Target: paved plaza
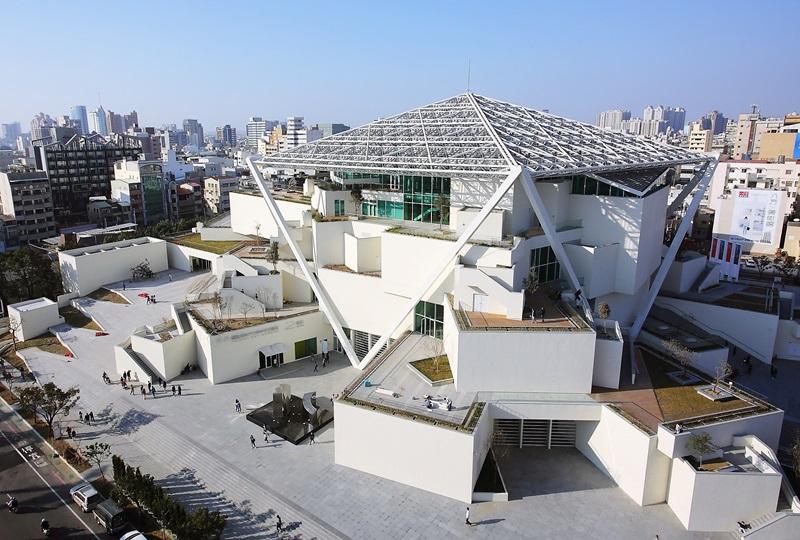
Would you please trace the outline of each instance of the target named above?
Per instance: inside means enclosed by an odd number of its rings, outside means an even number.
[[[546,488],[537,492],[535,486],[561,485],[561,475],[570,472],[551,458],[557,455],[544,453],[533,458],[548,466],[520,468],[529,491],[509,503],[484,503],[472,505],[472,518],[478,525],[467,529],[463,522],[465,504],[334,464],[335,421],[316,436],[316,444],[296,446],[272,437],[265,443],[257,427],[245,420],[246,407],[269,402],[275,385],[288,382],[296,395],[315,390],[321,397],[339,393],[358,374],[343,355],[331,354],[332,364],[315,373],[309,360],[282,365],[265,373],[266,380],[256,375],[214,386],[196,371],[169,384],[181,384],[183,396],[159,393],[155,399],[129,394],[117,384],[107,385],[100,379],[103,371],[115,376],[112,348],[144,324],[158,323],[169,316],[169,302],[180,302],[202,274],[171,271],[123,291],[114,284],[110,287],[133,302],[128,305],[81,299],[81,305],[110,335],[97,338],[94,332],[62,326],[58,334],[77,355],[72,359],[29,349],[24,351],[27,361],[42,383],[54,380],[61,386],[77,385],[81,389],[80,411],[94,413],[97,425],[78,424],[75,409],[67,423],[76,429],[81,445],[100,440],[110,443],[113,451],[155,478],[171,493],[191,507],[202,506],[222,511],[229,517],[225,538],[401,538],[405,539],[492,538],[594,538],[641,539],[715,538],[686,532],[666,504],[640,508],[600,472],[570,453],[565,463],[580,464],[587,483],[564,480],[565,489]],[[288,532],[278,537],[274,527],[276,513],[280,515]],[[136,295],[143,291],[156,295],[159,303],[150,305]],[[244,412],[234,413],[234,400],[240,399]],[[250,448],[249,434],[257,436],[258,448]]]

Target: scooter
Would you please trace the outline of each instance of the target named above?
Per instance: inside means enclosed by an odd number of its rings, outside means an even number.
[[[6,504],[9,510],[14,513],[16,514],[18,511],[18,503],[16,498],[11,496],[7,494],[8,499],[9,499]]]
[[[45,537],[49,536],[50,530],[50,526],[49,522],[45,519],[42,519],[41,524],[42,533]]]

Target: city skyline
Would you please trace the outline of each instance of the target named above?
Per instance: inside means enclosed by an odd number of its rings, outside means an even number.
[[[786,32],[761,33],[751,40],[730,41],[723,59],[712,56],[720,37],[707,29],[709,17],[717,21],[713,28],[733,28],[746,23],[749,14],[734,3],[721,10],[716,7],[683,3],[666,14],[659,7],[623,2],[600,8],[587,3],[556,7],[511,3],[504,6],[476,4],[458,11],[412,3],[402,10],[389,6],[331,8],[317,3],[312,8],[280,5],[218,12],[182,2],[156,11],[162,24],[136,27],[136,41],[148,62],[114,63],[128,47],[113,26],[99,23],[104,14],[90,3],[49,7],[53,15],[44,20],[24,4],[4,7],[4,13],[17,23],[7,30],[8,42],[25,42],[29,54],[8,58],[10,72],[26,72],[25,93],[11,84],[0,90],[0,122],[20,121],[24,125],[40,110],[52,115],[69,114],[71,106],[82,104],[92,109],[99,105],[98,92],[106,109],[137,108],[145,124],[156,126],[195,117],[206,126],[244,126],[250,116],[278,119],[300,114],[312,122],[343,122],[358,126],[388,113],[380,104],[394,102],[398,111],[458,94],[466,89],[468,69],[471,91],[592,123],[599,111],[617,108],[640,110],[650,103],[668,103],[686,107],[688,119],[716,109],[733,118],[756,102],[765,115],[778,116],[800,108],[793,93],[800,75],[785,67],[792,65],[793,42]],[[244,12],[249,26],[276,31],[293,23],[304,38],[292,43],[293,54],[263,56],[257,46],[264,33],[237,32],[234,49],[208,46],[199,54],[157,55],[165,29],[177,25],[209,39],[221,28],[241,28]],[[94,40],[104,43],[82,58],[83,69],[75,70],[51,53],[55,45],[74,38],[61,22],[77,10],[96,33]],[[737,58],[737,65],[757,65],[761,71],[779,73],[782,85],[763,85],[758,78],[745,78],[724,58]],[[677,20],[668,39],[653,39],[652,26],[640,22],[666,16]],[[770,8],[790,19],[799,12],[795,3],[775,0]],[[42,69],[26,71],[26,58],[38,57]],[[162,84],[146,84],[155,69]],[[487,25],[501,13],[503,25]],[[137,84],[116,84],[121,75]],[[231,84],[226,78],[232,76],[247,83]],[[529,32],[531,20],[537,20],[536,33]],[[208,70],[221,74],[215,84]],[[58,85],[46,84],[55,76],[62,82]],[[287,84],[273,84],[278,74]],[[33,32],[43,39],[26,40]],[[412,80],[414,84],[397,84],[397,80]],[[608,32],[609,24],[620,32]]]

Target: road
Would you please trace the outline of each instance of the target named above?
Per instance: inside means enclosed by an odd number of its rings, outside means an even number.
[[[44,516],[52,526],[50,538],[62,538],[95,540],[107,537],[99,532],[92,515],[82,513],[69,498],[69,488],[81,480],[61,463],[51,458],[42,441],[3,404],[0,408],[0,495],[3,505],[0,510],[0,537],[11,539],[34,539],[43,538],[39,522]],[[18,514],[11,513],[5,506],[8,494],[15,495],[19,502]]]

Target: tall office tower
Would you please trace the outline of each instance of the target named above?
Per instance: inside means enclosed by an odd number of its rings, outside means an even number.
[[[125,114],[123,118],[123,122],[125,130],[126,130],[139,125],[138,113],[133,109],[129,114]]]
[[[728,121],[723,114],[715,110],[714,110],[703,117],[703,129],[709,129],[712,131],[712,135],[717,135],[725,132]]]
[[[110,110],[106,111],[106,125],[109,133],[114,133],[121,134],[125,132],[125,128],[123,119],[121,115],[117,114]]]
[[[89,113],[89,131],[105,136],[109,134],[106,118],[105,110],[100,106]]]
[[[643,112],[643,121],[664,121],[666,125],[662,127],[663,131],[659,131],[659,133],[665,133],[669,127],[673,132],[678,132],[682,131],[685,125],[685,109],[681,107],[667,107],[660,105],[655,107],[648,105]]]
[[[60,225],[69,225],[88,222],[87,205],[91,196],[108,196],[110,192],[110,182],[114,175],[114,163],[124,158],[137,158],[142,150],[139,138],[114,134],[107,139],[95,136],[77,136],[66,142],[56,142],[34,146],[36,167],[45,171],[50,179],[53,202],[57,220]],[[105,118],[92,111],[97,118]]]
[[[307,143],[307,132],[304,126],[304,121],[303,117],[288,117],[286,132],[281,141],[280,149],[283,150],[296,147]]]
[[[80,134],[89,134],[89,128],[87,112],[86,107],[82,105],[77,105],[70,108],[70,118],[79,122],[80,126]]]
[[[217,127],[216,130],[216,138],[220,141],[225,145],[233,147],[236,146],[236,129],[226,124],[225,126]]]
[[[631,112],[618,109],[614,110],[609,110],[601,112],[598,116],[597,126],[605,129],[618,130],[616,131],[622,130],[622,122],[631,119]]]
[[[49,136],[49,128],[56,126],[56,123],[50,116],[40,112],[31,120],[31,136],[32,140],[37,140]]]
[[[319,123],[314,127],[320,130],[323,138],[345,131],[349,130],[350,126],[342,124],[334,123]]]
[[[17,137],[18,137],[22,134],[20,122],[11,122],[13,123],[0,124],[0,140],[4,141],[7,144],[13,144]]]
[[[204,137],[202,124],[195,119],[183,119],[183,130],[186,134],[187,138],[187,143],[194,145],[201,149],[204,145]]]
[[[251,117],[246,124],[246,145],[252,148],[256,148],[259,140],[268,130],[266,122],[260,117]]]

